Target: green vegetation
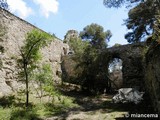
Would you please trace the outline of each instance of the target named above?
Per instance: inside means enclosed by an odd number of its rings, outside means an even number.
[[[35,71],[33,75],[32,75],[34,79],[34,82],[35,80],[38,86],[40,86],[36,89],[37,93],[38,97],[39,96],[41,102],[41,98],[46,95],[45,94],[44,92],[47,92],[45,93],[51,97],[55,97],[53,96],[57,95],[57,93],[55,89],[54,88],[53,83],[53,79],[52,70],[50,64],[45,64],[41,66],[43,67],[42,68],[40,67],[38,68],[36,72]],[[39,92],[40,90],[40,94]]]
[[[118,47],[122,45],[117,43],[116,43],[112,46],[114,47]]]
[[[152,40],[156,41],[159,45],[160,43],[160,13],[159,16],[156,16],[156,21],[154,25],[154,30],[152,38]]]
[[[76,54],[81,55],[79,54],[83,54],[84,51],[88,45],[88,42],[86,41],[82,41],[82,39],[78,38],[71,38],[68,43],[70,47],[75,53]]]
[[[110,1],[108,0],[104,0],[104,5],[109,8],[114,7],[118,8],[124,5],[129,8],[131,8],[128,14],[129,17],[126,21],[125,19],[125,24],[130,31],[125,36],[126,40],[131,43],[138,42],[142,41],[146,36],[151,35],[153,34],[154,30],[155,30],[154,25],[157,20],[156,18],[159,14],[160,16],[160,4],[159,0],[124,0],[114,0]]]
[[[68,109],[77,106],[77,105],[73,103],[74,99],[70,97],[62,96],[64,95],[59,94],[59,98],[60,96],[61,100],[56,99],[54,102],[54,103],[46,101],[47,97],[44,97],[42,100],[46,102],[40,103],[38,102],[38,98],[33,97],[33,94],[31,94],[31,98],[35,98],[30,100],[30,102],[33,104],[29,104],[28,109],[25,109],[25,104],[20,103],[22,102],[17,102],[19,101],[16,95],[14,98],[14,96],[10,97],[5,97],[0,99],[0,120],[35,120],[41,120],[48,117],[52,116],[56,114],[60,114],[66,111],[66,109]]]
[[[77,65],[76,69],[78,73],[77,77],[76,79],[80,82],[77,82],[81,85],[82,89],[92,93],[103,93],[103,92],[105,88],[110,89],[108,80],[107,75],[108,71],[107,62],[109,58],[109,56],[107,52],[105,53],[101,51],[106,50],[107,44],[106,42],[110,39],[112,35],[110,31],[104,31],[102,26],[101,26],[97,24],[93,24],[86,26],[80,33],[80,37],[81,37],[83,41],[88,42],[88,43],[83,52],[76,57],[76,61],[78,65]],[[106,83],[107,84],[102,84],[102,83]]]
[[[44,47],[54,39],[49,34],[36,30],[32,30],[32,31],[28,33],[26,38],[25,45],[20,48],[21,55],[20,53],[21,59],[19,61],[20,65],[19,63],[20,66],[19,66],[22,70],[21,74],[24,79],[26,86],[26,107],[28,107],[29,99],[29,79],[31,79],[31,76],[33,72],[37,67],[38,69],[38,62],[41,58],[40,50],[43,46]]]
[[[78,32],[77,34],[75,33],[71,33],[72,30],[70,30],[66,33],[65,38],[63,42],[68,44],[71,50],[75,52],[73,53],[79,55],[83,54],[84,51],[88,45],[89,44],[88,41],[82,41],[82,39],[78,36]]]
[[[132,105],[129,106],[125,104],[123,105],[118,104],[114,106],[111,102],[111,98],[104,101],[102,98],[99,102],[100,97],[95,97],[97,101],[91,101],[92,97],[88,100],[75,96],[75,98],[69,96],[69,94],[65,95],[61,95],[64,91],[60,91],[60,87],[65,87],[63,86],[54,86],[53,79],[53,75],[50,63],[41,63],[42,56],[40,52],[41,49],[46,46],[56,37],[55,34],[52,35],[36,30],[27,33],[24,45],[20,49],[20,53],[21,59],[18,59],[18,64],[21,70],[19,78],[23,80],[26,86],[25,90],[20,90],[12,96],[0,98],[0,119],[9,120],[39,120],[59,114],[67,113],[72,108],[76,107],[76,110],[79,106],[77,104],[81,105],[84,110],[88,110],[88,106],[91,112],[95,109],[107,109],[108,113],[111,112],[115,112],[115,114],[112,114],[115,119],[116,111],[126,111],[124,110],[133,111],[127,109],[134,107],[136,111],[138,108]],[[107,51],[107,43],[110,39],[112,37],[112,33],[108,30],[104,31],[103,27],[99,25],[94,23],[87,26],[83,29],[78,36],[72,36],[63,42],[69,43],[70,49],[74,51],[74,55],[72,56],[75,62],[70,61],[72,65],[76,63],[75,68],[73,73],[77,76],[73,76],[73,82],[75,79],[77,85],[79,90],[79,84],[85,93],[96,94],[103,93],[106,88],[106,92],[110,92],[111,88],[111,82],[108,76],[108,67],[109,61],[111,57]],[[104,0],[104,4],[108,7],[121,7],[123,4],[128,3],[132,6],[132,2],[138,4],[130,10],[128,14],[129,18],[124,22],[128,29],[133,31],[126,34],[125,37],[130,43],[137,42],[141,41],[146,35],[152,35],[151,40],[156,41],[156,43],[160,44],[160,20],[159,16],[160,4],[155,0],[144,0],[146,1],[138,0],[111,0],[113,1]],[[3,41],[1,37],[5,35],[6,29],[0,23],[0,42]],[[0,7],[4,9],[8,9],[8,6],[5,0],[0,0]],[[30,90],[30,86],[31,81],[35,83],[39,86],[31,89],[34,91]],[[148,50],[148,46],[142,53],[145,56]],[[0,52],[3,54],[4,50],[3,46],[0,46]],[[3,63],[0,58],[0,70],[2,67]],[[120,46],[120,44],[115,44],[114,47]],[[102,120],[107,117],[103,114]],[[15,59],[16,56],[12,56],[11,59]],[[90,115],[94,115],[93,111]],[[106,110],[104,113],[106,114]],[[129,7],[128,5],[125,6]]]
[[[92,23],[92,24],[87,26],[83,29],[84,30],[80,32],[80,36],[83,40],[88,41],[89,41],[90,45],[95,48],[98,49],[103,50],[101,49],[105,49],[107,46],[106,41],[107,43],[110,39],[112,35],[110,31],[111,30],[104,31],[103,27],[97,24]]]

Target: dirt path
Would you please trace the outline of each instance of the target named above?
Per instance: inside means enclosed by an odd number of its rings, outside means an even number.
[[[78,98],[75,102],[80,106],[73,108],[72,108],[68,110],[64,113],[58,115],[50,118],[45,119],[48,120],[112,120],[114,118],[120,117],[124,117],[124,114],[128,113],[124,111],[114,111],[114,108],[110,107],[112,106],[111,100],[111,96],[101,96],[97,98],[90,97],[86,97],[78,96]]]
[[[86,96],[80,92],[70,91],[65,90],[63,93],[65,96],[74,97],[75,99],[74,104],[75,102],[78,106],[79,107],[74,107],[66,110],[66,111],[62,113],[46,119],[47,120],[122,120],[126,119],[125,116],[126,114],[131,113],[150,113],[152,110],[148,104],[147,105],[146,101],[142,101],[140,104],[136,105],[132,103],[120,104],[116,104],[112,103],[111,98],[112,100],[113,95],[108,95],[92,96]]]

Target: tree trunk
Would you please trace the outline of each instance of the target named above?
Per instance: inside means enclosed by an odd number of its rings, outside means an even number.
[[[24,71],[25,77],[26,91],[26,107],[28,107],[29,99],[29,94],[28,81],[28,77],[27,64],[25,60],[24,62]]]

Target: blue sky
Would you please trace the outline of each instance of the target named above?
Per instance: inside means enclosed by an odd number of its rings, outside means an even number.
[[[114,8],[110,9],[105,7],[103,4],[103,0],[15,0],[7,0],[10,7],[10,11],[20,17],[24,19],[34,25],[47,32],[53,33],[59,38],[63,40],[64,37],[67,31],[73,29],[78,31],[79,32],[83,30],[83,28],[92,23],[96,23],[104,27],[104,30],[111,30],[111,31],[113,35],[109,43],[108,43],[110,47],[116,43],[123,44],[127,44],[127,42],[124,38],[125,33],[127,33],[127,29],[124,24],[124,26],[121,25],[125,22],[122,21],[127,18],[127,9],[123,8],[119,9]]]

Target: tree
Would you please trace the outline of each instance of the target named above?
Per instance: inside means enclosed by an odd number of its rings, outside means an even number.
[[[8,0],[0,0],[0,6],[3,10],[4,9],[8,10],[9,8],[7,1]]]
[[[153,34],[154,28],[153,29],[154,24],[156,21],[156,15],[158,15],[158,9],[160,9],[160,7],[156,6],[158,7],[153,7],[153,1],[148,0],[145,2],[141,3],[129,11],[128,15],[129,17],[125,22],[126,25],[128,29],[131,29],[132,31],[127,33],[125,36],[125,38],[126,38],[128,42],[132,43],[134,42],[138,42],[142,40],[143,40],[144,37],[149,35]]]
[[[130,8],[131,8],[128,14],[129,17],[126,21],[125,19],[125,24],[130,31],[131,29],[131,32],[128,32],[125,36],[128,42],[132,43],[134,42],[138,42],[142,40],[146,36],[153,34],[154,28],[155,27],[153,27],[156,20],[156,16],[160,14],[160,1],[158,0],[104,0],[104,5],[107,7],[112,8],[110,7],[115,7],[117,8],[122,6],[125,5]]]
[[[105,31],[104,31],[103,27],[97,24],[95,24],[91,23],[93,24],[87,26],[83,29],[84,30],[80,32],[80,37],[84,40],[85,40],[89,41],[91,46],[95,47],[97,49],[101,49],[101,50],[106,48],[107,46],[106,42],[109,41],[112,35],[110,31],[109,30]]]
[[[37,65],[36,62],[41,59],[40,50],[41,48],[45,46],[50,42],[51,42],[52,39],[51,35],[48,34],[37,30],[34,30],[28,33],[27,34],[26,41],[25,39],[24,47],[23,45],[20,49],[21,60],[19,61],[22,69],[23,69],[23,75],[25,79],[26,89],[26,107],[28,107],[29,99],[29,88],[28,84],[29,82],[29,78],[31,75],[32,71],[36,69]]]
[[[82,41],[82,40],[79,36],[78,32],[74,30],[71,30],[67,31],[67,32],[65,36],[65,38],[63,42],[68,44],[70,48],[70,50],[74,52],[74,54],[78,54],[79,55],[83,53],[88,44],[88,42],[86,41]]]
[[[108,88],[108,80],[107,75],[108,71],[107,64],[108,63],[107,61],[109,57],[109,55],[107,52],[103,52],[103,50],[105,50],[107,45],[106,40],[110,41],[109,40],[112,34],[111,33],[109,30],[105,32],[104,31],[102,26],[96,24],[93,24],[86,26],[80,34],[80,35],[84,41],[89,41],[89,43],[87,47],[85,49],[83,53],[79,58],[79,63],[77,68],[79,68],[80,69],[78,74],[79,78],[80,84],[81,85],[83,90],[87,90],[87,92],[94,92],[92,93],[103,92],[104,88]]]
[[[134,5],[144,1],[145,0],[103,0],[103,3],[106,7],[111,8],[113,7],[116,8],[122,7],[124,4],[126,7],[130,7]]]
[[[37,68],[36,72],[33,73],[33,77],[35,82],[39,85],[38,89],[36,89],[37,93],[38,97],[39,96],[41,102],[41,99],[43,96],[44,91],[50,94],[50,96],[52,95],[53,97],[53,92],[55,95],[55,91],[53,85],[53,77],[52,70],[50,64],[42,64],[42,66]],[[40,94],[39,92],[40,89]]]
[[[105,88],[108,92],[110,88],[109,87],[109,83],[107,75],[108,73],[108,62],[110,57],[109,56],[108,52],[104,52],[98,53],[96,48],[92,47],[93,46],[88,46],[85,50],[83,54],[79,60],[78,68],[81,70],[77,72],[79,72],[78,75],[79,82],[82,88],[82,90],[85,90],[86,92],[97,93],[103,93],[104,91]]]

